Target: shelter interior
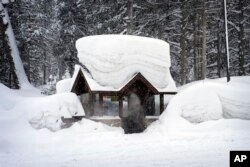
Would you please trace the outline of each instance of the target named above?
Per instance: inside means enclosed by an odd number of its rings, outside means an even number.
[[[140,112],[145,116],[159,116],[164,110],[164,96],[168,95],[171,96],[177,93],[173,92],[159,92],[141,73],[137,73],[134,78],[127,83],[123,88],[118,91],[101,91],[91,90],[85,77],[81,70],[80,70],[74,82],[71,92],[76,93],[79,97],[85,111],[87,117],[96,116],[118,116],[122,118],[126,117],[131,111],[136,112]]]

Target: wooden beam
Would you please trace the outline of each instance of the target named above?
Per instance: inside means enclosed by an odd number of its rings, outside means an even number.
[[[163,94],[172,95],[176,95],[178,93],[176,92],[161,92],[157,93],[158,94]],[[155,95],[156,95],[156,94],[155,94]]]
[[[99,94],[99,109],[101,113],[100,114],[102,117],[103,115],[103,111],[104,113],[103,106],[103,94]]]
[[[160,113],[161,115],[164,110],[164,94],[160,94]]]
[[[92,91],[92,93],[101,94],[104,96],[119,96],[119,91]]]
[[[129,92],[126,92],[130,86],[131,87],[136,81],[139,81],[146,85],[147,89],[148,89],[154,93],[155,94],[159,93],[157,89],[140,73],[137,73],[136,76],[132,77],[134,78],[128,82],[125,86],[121,88],[120,93],[126,94]]]
[[[123,115],[123,96],[119,96],[119,115],[121,119]]]

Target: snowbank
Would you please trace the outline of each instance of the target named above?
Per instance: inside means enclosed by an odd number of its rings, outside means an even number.
[[[70,92],[72,87],[72,79],[70,78],[66,79],[64,79],[60,81],[59,80],[56,84],[56,93],[63,93]]]
[[[140,72],[143,76],[153,84],[158,90],[165,91],[176,91],[175,84],[171,76],[169,69],[171,65],[170,58],[169,44],[161,40],[143,37],[123,35],[100,35],[96,36],[92,36],[86,37],[79,39],[76,43],[76,47],[78,51],[78,56],[81,63],[85,65],[90,72],[93,79],[103,86],[110,86],[116,89],[123,87],[135,74]]]
[[[195,126],[195,124],[213,120],[226,119],[234,119],[236,118],[248,120],[250,119],[250,102],[249,98],[250,92],[250,77],[233,77],[229,83],[226,83],[224,78],[222,79],[209,80],[199,81],[186,85],[180,88],[179,92],[170,102],[167,108],[161,116],[160,115],[159,121],[153,124],[148,129],[148,131],[153,131],[159,129],[163,130],[168,130],[187,129]]]
[[[37,92],[33,92],[33,89],[28,91],[22,89],[20,90],[11,90],[0,83],[0,115],[0,166],[26,166],[24,167],[33,166],[65,166],[63,164],[58,165],[59,161],[54,157],[59,155],[60,159],[66,159],[60,156],[65,153],[69,153],[72,148],[74,153],[78,152],[73,149],[86,150],[86,147],[93,142],[94,139],[102,139],[99,143],[103,142],[102,134],[115,134],[115,136],[124,134],[122,128],[113,128],[103,124],[84,119],[82,121],[75,123],[69,128],[61,129],[62,124],[61,119],[61,116],[84,115],[84,113],[80,103],[76,95],[72,93],[63,93],[51,96],[43,96]],[[83,145],[83,141],[94,134],[98,135],[88,141],[91,143]],[[53,159],[56,160],[55,165],[49,160]],[[47,160],[41,159],[42,155],[47,158]],[[56,153],[52,151],[57,149]],[[86,146],[85,149],[81,146]]]
[[[81,104],[77,96],[73,93],[63,93],[55,95],[49,96],[39,96],[36,92],[33,96],[28,94],[24,91],[20,91],[12,90],[1,84],[0,85],[0,96],[4,98],[0,102],[0,112],[5,113],[9,113],[3,119],[19,119],[19,117],[24,117],[25,121],[29,122],[32,127],[37,129],[46,128],[53,131],[56,131],[62,128],[63,124],[60,117],[70,118],[73,116],[85,116],[85,114]]]
[[[196,85],[184,91],[177,95],[178,97],[174,99],[172,103],[169,107],[173,107],[174,108],[169,108],[169,110],[176,110],[180,112],[175,114],[179,114],[184,118],[193,123],[197,123],[204,122],[210,120],[216,120],[222,118],[222,108],[220,100],[216,93],[213,89],[207,86],[203,85]]]
[[[63,125],[64,125],[61,119],[61,117],[67,118],[71,118],[73,116],[85,116],[85,114],[81,104],[76,95],[72,93],[62,93],[60,94],[47,97],[39,98],[39,100],[34,101],[31,107],[33,111],[39,110],[38,111],[31,114],[30,112],[30,115],[29,122],[32,126],[32,127],[36,129],[47,128],[53,131],[56,131],[62,129]]]

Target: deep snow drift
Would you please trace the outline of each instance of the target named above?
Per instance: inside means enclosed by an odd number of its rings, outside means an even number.
[[[74,107],[78,103],[74,96],[69,94],[62,94],[46,97],[42,97],[36,92],[11,90],[0,84],[0,97],[6,97],[0,100],[0,166],[10,167],[18,166],[22,167],[45,166],[92,166],[141,166],[145,167],[154,166],[166,166],[175,167],[184,166],[201,166],[210,167],[212,166],[225,167],[229,166],[229,150],[250,150],[250,138],[249,103],[250,77],[234,77],[230,83],[226,83],[224,79],[199,81],[186,85],[180,89],[180,93],[173,98],[169,104],[165,112],[161,115],[160,120],[150,126],[145,133],[128,135],[124,135],[122,128],[114,128],[84,119],[67,129],[61,129],[53,124],[55,128],[56,132],[48,130],[54,120],[42,121],[44,126],[39,130],[32,128],[30,123],[31,118],[36,118],[45,110],[56,118],[64,114],[62,108],[69,108],[70,111],[79,111]],[[73,100],[67,104],[67,98],[72,98]],[[67,116],[75,112],[66,112]]]
[[[57,131],[63,126],[63,122],[61,121],[61,117],[70,118],[73,116],[84,116],[85,114],[81,104],[76,95],[72,93],[64,93],[57,95],[47,96],[43,96],[37,92],[30,92],[35,90],[34,89],[22,91],[12,90],[1,84],[0,85],[0,92],[2,97],[0,104],[0,113],[4,115],[0,119],[13,119],[13,121],[16,119],[23,119],[23,122],[27,123],[29,122],[32,127],[36,129],[47,128],[53,131]]]
[[[159,121],[155,122],[148,130],[154,129],[153,131],[161,129],[172,131],[176,131],[179,129],[183,130],[192,127],[198,127],[193,124],[214,120],[225,119],[237,119],[250,120],[250,77],[232,77],[231,81],[227,84],[224,78],[222,79],[197,81],[186,85],[181,88],[178,93],[171,101],[164,113],[160,116]]]

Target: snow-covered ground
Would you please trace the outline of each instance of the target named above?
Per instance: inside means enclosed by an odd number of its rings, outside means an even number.
[[[152,166],[198,166],[196,167],[205,166],[210,167],[212,166],[225,167],[229,166],[229,150],[250,150],[250,123],[249,119],[250,105],[250,77],[234,77],[230,83],[226,83],[224,79],[199,81],[187,85],[181,88],[179,94],[174,97],[163,114],[161,115],[159,120],[154,123],[143,133],[139,134],[125,135],[122,129],[111,127],[85,119],[69,128],[60,130],[60,126],[57,126],[60,121],[60,116],[65,115],[66,116],[81,110],[78,106],[78,101],[73,94],[54,95],[49,97],[42,97],[38,92],[25,90],[11,90],[0,84],[0,159],[0,166],[9,167],[23,166],[25,167],[42,166],[52,166],[61,167],[82,166],[86,167],[91,166],[139,166],[143,167]],[[34,120],[42,125],[39,130],[31,126]],[[47,116],[45,119],[40,115]],[[56,129],[50,128],[57,127]]]

